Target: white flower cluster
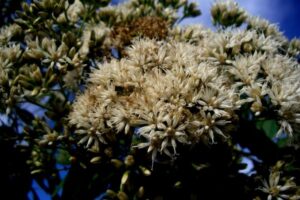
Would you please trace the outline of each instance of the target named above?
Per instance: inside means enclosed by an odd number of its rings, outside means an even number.
[[[213,143],[229,137],[240,117],[238,113],[247,107],[254,117],[270,117],[270,113],[280,126],[277,135],[285,134],[292,135],[296,132],[300,122],[300,82],[298,77],[300,76],[299,63],[289,53],[282,51],[287,41],[275,26],[254,18],[247,29],[233,29],[214,32],[199,26],[190,26],[183,28],[175,27],[169,30],[169,36],[163,41],[144,38],[136,38],[132,43],[131,47],[126,49],[127,57],[99,64],[98,68],[91,73],[87,90],[82,94],[78,96],[69,118],[72,125],[76,126],[76,132],[81,135],[79,143],[85,144],[87,148],[96,152],[101,151],[101,146],[106,145],[119,134],[125,134],[130,138],[136,131],[140,139],[136,147],[148,149],[152,154],[152,161],[154,161],[158,152],[171,156],[177,153],[178,145],[189,145],[201,142],[209,142]],[[269,31],[265,35],[263,28]]]
[[[104,142],[106,135],[124,132],[128,134],[136,127],[141,137],[145,138],[147,142],[137,145],[141,147],[148,146],[148,151],[152,151],[154,157],[158,150],[170,155],[169,147],[172,147],[175,155],[177,143],[183,143],[188,144],[195,143],[204,138],[214,142],[216,136],[228,137],[225,127],[233,122],[233,112],[236,108],[235,101],[238,98],[231,87],[226,86],[226,77],[219,73],[217,67],[211,62],[202,62],[197,58],[198,54],[197,47],[187,43],[177,42],[166,42],[147,39],[141,40],[137,39],[127,51],[128,58],[103,64],[91,74],[89,86],[86,93],[78,97],[73,110],[69,118],[71,123],[76,125],[80,133],[90,135],[94,140],[87,143],[87,147],[92,147],[100,142]],[[82,137],[81,142],[85,141],[88,137]]]

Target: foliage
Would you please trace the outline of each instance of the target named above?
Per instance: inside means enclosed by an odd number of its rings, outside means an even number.
[[[54,199],[219,199],[223,198],[238,199],[300,199],[299,177],[300,101],[299,62],[300,41],[296,39],[290,41],[283,36],[276,26],[262,19],[249,16],[232,1],[215,3],[210,11],[218,31],[213,31],[198,25],[180,27],[178,23],[188,17],[195,17],[201,13],[196,4],[182,0],[131,0],[118,5],[111,5],[108,1],[60,0],[35,0],[31,3],[23,3],[14,20],[1,27],[0,36],[0,146],[3,160],[1,178],[5,186],[4,191],[16,199],[25,199],[30,190],[37,199],[38,195],[31,185],[33,180]],[[244,158],[253,162],[253,168],[246,174],[241,172],[245,167]],[[67,171],[67,176],[61,176],[60,171]]]

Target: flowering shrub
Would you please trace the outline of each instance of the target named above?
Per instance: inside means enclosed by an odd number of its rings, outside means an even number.
[[[212,5],[211,12],[216,31],[197,25],[179,26],[178,21],[201,14],[195,4],[184,1],[163,1],[133,0],[117,5],[110,5],[108,1],[58,0],[43,0],[22,4],[22,11],[18,11],[13,23],[2,27],[0,37],[0,111],[2,115],[0,139],[4,152],[12,152],[21,159],[17,161],[6,155],[7,162],[6,169],[17,178],[11,180],[5,175],[8,191],[15,185],[27,185],[26,189],[17,195],[25,195],[29,191],[36,195],[31,186],[32,179],[55,199],[218,199],[226,197],[233,199],[300,199],[299,177],[300,75],[299,61],[300,43],[298,39],[287,40],[276,26],[263,19],[250,16],[233,1],[218,1]],[[244,160],[254,167],[243,172],[247,165]],[[67,171],[67,176],[61,176],[59,171]],[[12,165],[22,168],[8,169]]]

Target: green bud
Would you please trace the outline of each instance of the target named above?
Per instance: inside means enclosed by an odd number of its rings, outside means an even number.
[[[45,86],[46,88],[49,87],[56,82],[57,78],[56,74],[52,74],[48,80],[46,82]]]
[[[45,18],[45,19],[49,17],[49,13],[44,11],[39,11],[38,14],[39,17],[44,18]]]
[[[252,52],[253,51],[253,47],[251,43],[244,43],[242,46],[243,51],[247,52],[248,53]]]
[[[25,12],[30,12],[30,9],[28,3],[24,2],[22,3],[22,7],[24,11]]]
[[[241,49],[239,45],[237,45],[233,47],[232,50],[232,54],[234,55],[239,54]]]
[[[132,155],[128,155],[125,159],[125,161],[124,161],[126,166],[129,167],[133,165],[134,165],[134,163],[135,161],[133,156]]]
[[[33,21],[33,25],[34,25],[38,24],[41,20],[43,18],[39,17],[37,18]]]
[[[119,191],[117,195],[118,199],[121,200],[128,200],[129,199],[126,193],[125,193],[121,191]]]
[[[219,18],[220,14],[220,10],[219,7],[215,6],[214,5],[211,9],[211,15],[215,20],[215,18]]]
[[[33,10],[39,10],[39,9],[35,4],[31,4],[29,8],[29,12],[32,13],[35,11]]]
[[[111,161],[112,165],[118,169],[119,168],[122,166],[123,166],[123,162],[117,159],[111,159]]]
[[[34,96],[38,95],[40,91],[40,87],[35,87],[32,91],[30,95],[33,96]]]
[[[142,198],[144,195],[145,191],[143,186],[142,186],[140,187],[139,188],[137,194],[138,199],[139,198]]]
[[[43,170],[41,169],[36,169],[38,170],[34,170],[30,172],[32,175],[41,173]]]
[[[38,167],[42,166],[42,163],[38,161],[35,161],[34,164],[37,168]]]
[[[93,157],[90,161],[90,163],[95,164],[99,164],[101,161],[101,157],[99,156],[95,157]]]
[[[151,171],[148,169],[142,166],[139,166],[140,169],[144,176],[150,176],[151,175]]]
[[[108,189],[107,191],[106,189],[106,195],[111,198],[115,198],[117,196],[116,192],[115,192],[112,190]]]
[[[240,9],[236,3],[232,2],[216,2],[211,9],[211,13],[213,20],[213,22],[215,25],[219,25],[225,27],[234,26],[238,27],[239,26],[245,21],[246,17],[244,10]]]
[[[124,186],[127,182],[129,177],[129,171],[126,171],[123,175],[121,179],[121,183],[120,188],[122,190],[124,190]]]
[[[177,181],[174,185],[174,187],[178,189],[181,188],[182,184],[181,181]]]
[[[77,159],[76,157],[72,156],[69,158],[69,161],[72,163],[76,163]]]
[[[33,77],[36,82],[41,83],[42,81],[42,77],[43,79],[42,74],[39,68],[37,67],[35,71],[34,69],[34,72],[32,74]]]
[[[75,47],[72,47],[69,52],[69,56],[72,57],[74,57],[76,53],[77,52]]]

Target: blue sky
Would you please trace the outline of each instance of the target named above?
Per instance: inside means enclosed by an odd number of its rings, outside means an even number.
[[[259,16],[268,20],[273,23],[277,24],[282,32],[284,32],[284,35],[291,39],[294,37],[300,37],[300,0],[236,0],[240,6],[246,10],[250,15]],[[194,23],[192,24],[199,23],[204,25],[207,27],[211,27],[210,9],[211,5],[216,0],[194,0],[194,2],[197,2],[202,12],[202,15],[196,18],[184,20],[182,24],[189,24]]]

